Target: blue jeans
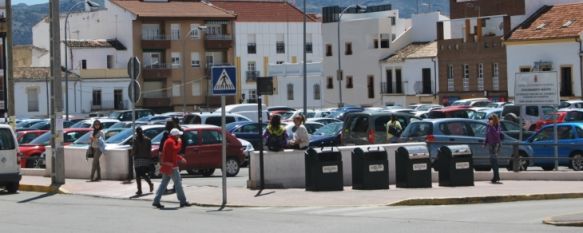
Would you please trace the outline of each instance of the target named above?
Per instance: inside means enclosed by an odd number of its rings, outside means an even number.
[[[490,161],[493,172],[493,176],[492,181],[498,181],[500,180],[499,173],[499,169],[497,157],[500,149],[500,143],[495,143],[497,144],[488,144],[488,146],[490,157]]]
[[[154,199],[153,204],[160,204],[160,201],[162,196],[165,192],[165,191],[170,180],[171,178],[175,185],[175,189],[177,197],[180,202],[180,204],[184,204],[187,203],[183,188],[181,183],[181,179],[180,175],[179,170],[178,168],[173,168],[172,170],[172,174],[169,176],[165,174],[162,174],[162,180],[156,192],[156,195]]]

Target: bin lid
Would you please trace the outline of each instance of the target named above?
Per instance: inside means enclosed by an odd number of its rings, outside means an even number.
[[[451,145],[447,146],[444,147],[447,147],[451,152],[451,156],[453,157],[457,156],[470,155],[472,154],[471,150],[469,146],[470,145]]]
[[[418,159],[429,158],[430,156],[429,152],[426,146],[405,146],[401,148],[405,149],[407,151],[410,159]]]

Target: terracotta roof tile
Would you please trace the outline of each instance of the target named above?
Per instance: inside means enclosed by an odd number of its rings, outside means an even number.
[[[263,1],[241,0],[211,0],[212,4],[224,9],[232,11],[236,13],[238,22],[303,22],[303,12],[288,2],[279,0]],[[312,15],[308,14],[307,21],[310,22],[318,22]]]
[[[127,49],[121,42],[116,39],[107,39],[109,40],[102,39],[98,39],[96,40],[69,40],[64,43],[66,43],[68,47],[79,48],[113,48],[117,50],[125,50]]]
[[[392,54],[386,58],[380,60],[388,63],[399,63],[403,62],[407,59],[423,58],[436,57],[437,55],[437,42],[413,42],[402,49],[398,51],[394,54]]]
[[[135,14],[139,17],[167,17],[180,18],[185,17],[208,18],[235,18],[236,15],[223,9],[211,5],[200,1],[181,1],[159,2],[145,2],[137,0],[111,0],[111,2]]]
[[[571,4],[548,6],[542,7],[538,12],[515,29],[507,40],[531,40],[550,39],[573,38],[578,37],[583,31],[583,3],[578,3],[576,4]]]
[[[15,67],[13,71],[13,78],[16,80],[40,80],[51,79],[50,74],[50,67]],[[78,75],[71,72],[69,72],[69,78],[76,79],[80,77]],[[65,73],[63,67],[62,69],[61,76],[64,77]]]

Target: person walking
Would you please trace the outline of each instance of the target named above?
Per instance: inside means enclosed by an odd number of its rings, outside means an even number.
[[[99,120],[95,120],[92,125],[93,130],[92,134],[90,138],[90,146],[93,154],[93,158],[90,176],[90,181],[101,181],[101,175],[100,160],[99,162],[101,156],[105,150],[105,146],[104,135],[102,131],[102,125]],[[94,178],[95,173],[98,175]]]
[[[403,129],[400,123],[397,119],[395,115],[391,115],[390,119],[386,124],[387,133],[386,135],[386,139],[388,143],[396,142],[396,141],[400,135]]]
[[[159,151],[158,149],[159,154],[158,157],[160,158],[162,155],[163,150],[165,141],[169,138],[170,132],[172,129],[176,128],[181,131],[182,131],[180,127],[178,126],[178,122],[175,120],[171,118],[166,121],[165,127],[159,146]],[[172,189],[169,189],[165,190],[165,194],[170,194],[175,192],[175,185],[174,183]]]
[[[272,116],[269,123],[264,132],[263,136],[264,140],[266,140],[265,144],[270,151],[282,151],[286,147],[287,141],[287,136],[285,128],[281,124],[281,116],[276,114]]]
[[[292,133],[293,133],[292,139],[288,141],[288,147],[294,149],[305,149],[308,147],[309,143],[309,136],[306,127],[303,125],[304,121],[304,117],[300,114],[298,115],[297,115],[293,118],[294,126],[292,129]]]
[[[136,132],[132,146],[131,155],[134,161],[134,166],[136,174],[137,188],[136,195],[141,195],[142,191],[141,180],[142,178],[148,183],[150,192],[153,192],[153,184],[150,179],[150,173],[152,165],[153,165],[151,153],[151,140],[143,134],[143,129],[140,127],[136,128]]]
[[[183,163],[186,162],[184,158],[178,155],[182,145],[182,141],[180,138],[183,132],[175,128],[170,131],[168,139],[164,143],[164,147],[160,161],[161,166],[160,171],[162,174],[162,180],[158,188],[152,205],[157,208],[161,209],[165,207],[159,203],[171,178],[174,183],[176,191],[177,197],[180,202],[180,207],[184,207],[191,206],[191,204],[187,202],[182,185],[178,164],[179,161]]]
[[[500,150],[501,136],[502,133],[501,130],[498,117],[494,114],[494,115],[490,116],[486,130],[486,134],[484,144],[484,146],[487,146],[489,151],[490,157],[490,161],[493,172],[493,177],[490,183],[496,184],[500,184],[500,180],[498,162],[498,154]]]

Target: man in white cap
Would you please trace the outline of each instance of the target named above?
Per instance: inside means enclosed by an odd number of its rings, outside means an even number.
[[[191,204],[187,202],[181,182],[180,172],[178,166],[178,161],[186,162],[184,158],[179,156],[178,154],[182,146],[182,142],[180,138],[183,132],[177,129],[178,128],[174,128],[169,132],[170,137],[164,142],[162,154],[160,161],[161,168],[160,169],[160,173],[162,173],[162,180],[160,185],[159,185],[152,205],[160,209],[164,208],[164,206],[160,204],[160,200],[165,191],[170,179],[172,179],[175,185],[175,189],[177,197],[180,202],[180,207],[184,207],[191,206]]]

